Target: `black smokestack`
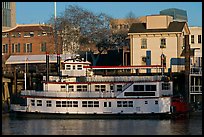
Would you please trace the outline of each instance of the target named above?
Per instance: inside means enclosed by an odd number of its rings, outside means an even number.
[[[50,54],[46,53],[46,80],[48,83],[49,79],[49,55]]]
[[[60,54],[57,54],[57,68],[58,76],[60,76]]]

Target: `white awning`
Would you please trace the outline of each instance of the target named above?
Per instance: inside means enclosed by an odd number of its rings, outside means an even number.
[[[46,54],[42,54],[44,55],[12,55],[6,60],[5,64],[18,64],[33,63],[46,63]],[[49,62],[52,63],[57,63],[57,54],[50,54],[49,57]],[[64,60],[74,56],[73,54],[60,54],[61,60],[61,61],[65,61]]]

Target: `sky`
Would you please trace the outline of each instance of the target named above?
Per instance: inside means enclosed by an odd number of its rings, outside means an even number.
[[[58,16],[66,10],[64,9],[70,5],[75,5],[87,10],[88,10],[96,14],[103,13],[104,13],[114,18],[124,18],[129,14],[127,13],[133,12],[136,17],[158,14],[162,10],[170,8],[174,8],[181,9],[187,11],[188,22],[188,26],[201,26],[202,28],[202,2],[57,2],[56,5],[56,9],[57,13],[56,16]],[[54,2],[16,2],[16,20],[17,24],[31,24],[46,23],[53,15],[54,17]]]

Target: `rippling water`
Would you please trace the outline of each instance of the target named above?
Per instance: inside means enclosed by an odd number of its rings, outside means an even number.
[[[202,119],[201,115],[192,117],[190,119],[170,120],[149,120],[151,119],[143,120],[128,119],[124,120],[114,119],[115,120],[105,119],[96,119],[92,120],[86,119],[47,119],[22,119],[12,118],[7,115],[2,115],[2,134],[5,135],[202,135]]]

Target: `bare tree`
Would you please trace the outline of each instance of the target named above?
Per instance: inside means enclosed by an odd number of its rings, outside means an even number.
[[[64,12],[62,12],[58,18],[55,21],[53,17],[50,21],[53,25],[61,38],[60,39],[58,38],[61,42],[63,46],[62,50],[65,52],[66,51],[70,53],[75,53],[73,54],[79,53],[80,46],[85,46],[89,47],[87,52],[92,55],[91,56],[93,61],[93,65],[97,65],[96,64],[100,55],[101,54],[111,48],[113,48],[124,45],[127,45],[127,41],[126,37],[127,37],[128,30],[122,30],[122,29],[116,33],[112,33],[112,31],[110,28],[110,23],[111,17],[103,13],[97,14],[95,14],[92,12],[77,6],[72,6],[72,5],[68,7],[67,7]],[[94,56],[94,50],[88,46],[95,45],[98,50],[98,52],[97,56]]]
[[[69,7],[65,9],[57,19],[58,20],[54,21],[54,18],[51,18],[49,22],[53,24],[55,24],[56,30],[61,37],[61,39],[63,47],[63,51],[67,51],[70,53],[78,53],[80,48],[79,47],[80,45],[85,46],[83,45],[102,45],[98,43],[101,43],[111,35],[111,33],[109,27],[109,23],[110,17],[107,15],[103,13],[98,14],[98,15],[91,12],[80,7],[76,6],[69,6]],[[97,46],[98,48],[99,55],[105,50],[106,50],[108,45],[102,46]],[[93,51],[89,50],[90,53],[93,54]],[[96,58],[92,58],[93,60]]]

